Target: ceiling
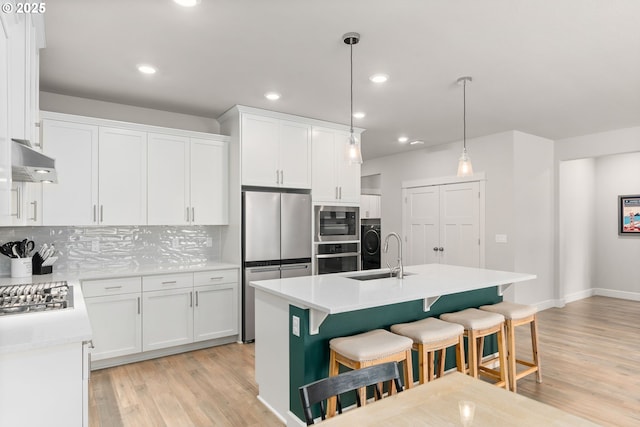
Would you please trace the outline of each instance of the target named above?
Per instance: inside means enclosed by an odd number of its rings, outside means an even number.
[[[216,118],[236,103],[346,124],[349,120],[349,47],[342,42],[342,34],[353,31],[361,33],[360,43],[354,46],[354,109],[366,112],[366,118],[354,120],[354,125],[368,129],[363,137],[364,160],[404,151],[462,139],[462,87],[456,84],[457,77],[471,75],[474,81],[467,86],[467,138],[471,138],[513,129],[553,139],[640,125],[640,2],[636,0],[268,0],[204,0],[195,8],[183,8],[168,0],[57,0],[47,3],[45,22],[47,46],[41,53],[41,90],[50,92],[200,116]],[[154,76],[141,75],[135,67],[141,63],[151,63],[159,69]],[[391,76],[385,84],[373,84],[367,77],[380,71]],[[423,146],[397,143],[400,135],[425,141]],[[263,98],[269,90],[283,94],[276,102]]]

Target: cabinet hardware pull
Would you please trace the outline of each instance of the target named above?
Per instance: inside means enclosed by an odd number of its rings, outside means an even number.
[[[32,221],[37,222],[37,201],[34,201],[29,203],[33,205],[33,218],[31,218]]]
[[[442,251],[443,253],[444,249],[443,247],[439,247],[438,249],[441,253]]]
[[[338,199],[338,188],[336,185],[335,190],[335,198]]]
[[[192,216],[191,214],[191,221],[194,222],[195,222],[195,209],[193,206],[191,209]]]
[[[176,284],[178,282],[176,281],[164,281],[166,282],[161,282],[162,285],[172,284]]]
[[[104,288],[105,290],[120,289],[123,287],[121,286],[109,286]]]
[[[280,184],[284,184],[283,174],[283,170],[280,170]]]
[[[276,184],[277,184],[281,183],[279,181],[279,172],[276,168]]]
[[[340,185],[339,190],[339,198],[341,201],[342,197],[342,188]]]
[[[190,295],[190,307],[193,307],[193,293],[191,290]]]
[[[186,207],[186,221],[189,222],[190,220],[190,211],[189,207]]]
[[[220,280],[224,278],[223,276],[219,276],[215,277],[211,277],[210,280]]]
[[[139,314],[141,314],[141,298],[139,297],[137,297],[138,313]]]
[[[94,204],[93,207],[93,222],[95,223],[97,220],[97,205]]]
[[[16,218],[19,219],[21,218],[22,211],[21,213],[22,195],[21,188],[19,185],[16,189],[17,199],[16,214]]]
[[[199,303],[199,295],[198,297],[199,291],[197,291],[195,292],[196,298],[196,307],[198,307]]]
[[[104,221],[103,216],[103,205],[100,205],[100,223],[102,223]]]

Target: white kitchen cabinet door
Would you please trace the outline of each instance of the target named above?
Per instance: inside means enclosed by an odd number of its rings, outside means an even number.
[[[140,292],[130,294],[112,295],[87,298],[85,300],[92,327],[94,348],[92,352],[92,360],[100,360],[142,352],[142,325]]]
[[[43,123],[42,148],[45,154],[55,159],[58,183],[44,186],[42,190],[42,224],[48,226],[73,226],[94,225],[98,224],[98,139],[99,131],[97,126],[45,119]]]
[[[190,142],[188,137],[148,133],[148,150],[147,173],[148,184],[147,205],[147,224],[152,225],[183,225],[189,223],[191,213],[190,208],[189,189],[190,185],[189,166],[189,152]]]
[[[17,226],[35,226],[42,225],[42,193],[43,183],[21,182],[13,181],[12,186],[11,215],[13,219],[12,225]]]
[[[144,314],[143,321],[143,343],[142,350],[147,351],[185,344],[193,342],[193,287],[161,291],[143,292],[143,302],[142,309]]]
[[[147,133],[138,131],[106,127],[100,127],[99,132],[99,223],[105,225],[131,225],[146,224],[147,210]]]
[[[349,141],[349,133],[343,132],[336,132],[336,170],[339,189],[339,202],[355,204],[359,204],[360,200],[361,180],[361,164],[350,164],[347,156]]]
[[[273,118],[244,114],[241,119],[242,157],[242,185],[265,186],[275,187],[279,185],[280,178],[279,169],[279,143],[280,125],[279,120]]]
[[[12,196],[11,187],[11,145],[9,127],[9,89],[10,85],[9,76],[9,43],[4,21],[0,19],[0,226],[6,226],[11,225],[12,221],[11,212],[11,200]]]
[[[8,24],[9,44],[9,68],[10,86],[9,90],[10,102],[10,138],[26,139],[26,134],[25,129],[27,106],[26,99],[27,89],[30,85],[27,65],[28,27],[27,18],[26,14],[16,14],[5,20]]]
[[[190,180],[191,184],[191,214],[190,219],[192,224],[203,225],[221,225],[228,224],[228,143],[201,139],[191,138]]]
[[[304,124],[282,120],[280,123],[279,167],[281,172],[280,181],[280,186],[290,188],[311,188],[311,126]]]
[[[380,218],[381,216],[380,195],[368,195],[363,194],[361,197],[360,210],[360,214],[362,219],[367,219]]]
[[[226,284],[216,285],[198,286],[194,288],[196,301],[194,311],[194,341],[199,341],[235,335],[238,333],[238,283],[228,283]]]
[[[336,157],[335,142],[336,136],[334,130],[314,127],[312,133],[312,195],[313,201],[332,202],[337,201],[338,197],[338,186],[336,170]]]

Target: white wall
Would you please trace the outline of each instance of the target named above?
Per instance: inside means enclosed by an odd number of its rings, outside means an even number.
[[[594,288],[599,289],[598,294],[636,299],[640,300],[640,277],[638,266],[640,262],[640,236],[619,236],[617,232],[618,228],[618,195],[640,194],[640,153],[629,154],[601,157],[596,160],[596,226],[595,230],[596,240],[595,248],[596,270]]]
[[[219,124],[215,119],[188,115],[158,110],[113,103],[40,91],[40,110],[100,118],[180,129],[219,134],[220,130]]]
[[[593,232],[596,228],[596,192],[595,159],[591,158],[563,162],[560,164],[559,179],[561,183],[559,198],[559,272],[560,296],[569,302],[590,296],[595,274],[595,246],[596,238]]]

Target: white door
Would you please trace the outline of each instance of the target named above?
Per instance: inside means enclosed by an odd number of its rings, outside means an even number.
[[[195,294],[194,323],[194,341],[199,341],[235,335],[238,333],[238,283],[228,283],[228,284],[200,286],[194,288]]]
[[[480,211],[479,182],[464,183],[443,185],[440,188],[440,246],[444,250],[440,252],[441,258],[440,263],[473,267],[480,267],[480,246],[479,225]]]
[[[405,211],[403,228],[405,232],[407,248],[407,252],[405,264],[410,265],[437,263],[439,260],[438,252],[439,244],[439,186],[427,186],[425,187],[412,188],[405,190]]]
[[[479,182],[469,182],[411,188],[404,191],[405,202],[404,206],[403,227],[407,245],[406,265],[432,263],[442,263],[480,268],[480,197]]]
[[[143,292],[143,303],[142,307],[144,315],[143,322],[143,351],[147,351],[185,344],[193,342],[193,294],[192,287],[159,291]]]
[[[313,201],[334,202],[338,200],[338,186],[336,174],[335,132],[333,130],[314,127],[312,133],[312,195]]]
[[[44,153],[55,159],[58,179],[59,183],[43,186],[43,197],[42,224],[48,226],[73,226],[96,225],[98,221],[98,127],[96,126],[47,119],[43,121],[43,137],[42,144]]]
[[[191,224],[220,225],[228,224],[228,148],[226,143],[222,142],[191,138],[190,180],[191,184]]]
[[[93,336],[94,349],[92,351],[92,360],[99,360],[136,353],[142,351],[142,330],[140,293],[131,294],[114,295],[86,298],[86,306],[90,317]]]
[[[99,175],[100,223],[106,225],[133,225],[146,224],[147,188],[147,134],[143,132],[107,127],[100,127],[99,134]]]
[[[282,120],[280,123],[279,166],[281,173],[281,178],[280,182],[281,186],[291,188],[311,188],[311,126],[304,124]]]
[[[279,171],[279,120],[271,118],[244,114],[242,117],[241,132],[242,144],[241,148],[242,152],[242,185],[269,186],[278,186],[280,178]]]
[[[148,196],[147,212],[149,225],[179,225],[188,224],[190,212],[186,211],[190,208],[189,191],[189,150],[190,142],[188,137],[184,137],[149,133],[148,138],[148,160],[147,164]]]

